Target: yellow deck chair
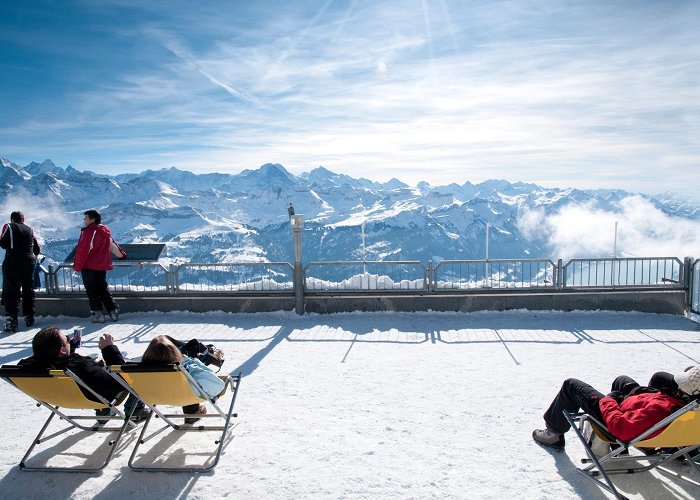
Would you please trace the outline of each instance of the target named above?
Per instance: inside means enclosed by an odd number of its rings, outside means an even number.
[[[242,374],[235,375],[219,376],[225,383],[224,388],[220,394],[212,398],[207,395],[185,369],[177,363],[166,365],[146,365],[139,363],[130,363],[123,365],[110,367],[110,372],[124,387],[147,405],[151,411],[145,423],[128,463],[129,469],[138,471],[204,472],[213,469],[218,462],[230,430],[233,425],[232,418],[238,416],[233,412]],[[135,462],[140,446],[167,429],[182,432],[220,431],[220,436],[214,441],[218,446],[210,462],[199,465],[186,465],[170,466],[151,464],[138,466]],[[201,419],[197,424],[187,425],[181,419],[194,416],[185,414],[181,411],[165,413],[163,407],[180,407],[197,403],[208,403],[215,412],[196,416]],[[232,393],[232,398],[227,411],[222,410],[216,402],[225,395],[230,386]],[[165,423],[157,430],[146,436],[147,429],[154,415]],[[216,420],[215,425],[198,424],[208,420]],[[192,390],[193,385],[204,396],[200,397]]]
[[[691,457],[690,453],[700,448],[700,402],[694,400],[629,441],[624,442],[612,436],[604,424],[588,414],[571,414],[564,409],[564,414],[584,446],[589,459],[583,459],[582,463],[589,463],[586,467],[578,469],[584,476],[592,480],[619,499],[626,499],[615,487],[608,475],[625,473],[629,474],[643,472],[659,467],[674,459],[683,457],[699,475],[700,468],[696,462],[699,456]],[[616,448],[604,456],[596,457],[583,430],[587,421],[597,436]],[[634,449],[656,450],[653,454],[633,453]],[[654,437],[648,438],[660,429],[664,430]]]
[[[69,370],[38,370],[16,365],[5,365],[0,368],[0,377],[36,401],[38,406],[42,406],[50,410],[50,415],[18,465],[22,471],[94,472],[102,470],[111,460],[124,433],[136,426],[133,422],[124,420],[126,415],[118,408],[129,392],[124,391],[112,401],[108,401],[88,387],[79,377]],[[90,432],[118,432],[117,438],[108,442],[109,450],[103,463],[96,467],[77,466],[67,467],[40,465],[33,466],[27,465],[27,460],[36,446],[75,429]],[[44,435],[55,415],[66,422],[68,426],[49,435]],[[99,417],[101,424],[96,419],[95,410],[102,410],[110,408],[113,415]],[[100,401],[89,400],[80,388],[82,387]],[[120,425],[105,425],[108,421],[118,420]],[[81,424],[87,420],[92,421],[91,425]]]

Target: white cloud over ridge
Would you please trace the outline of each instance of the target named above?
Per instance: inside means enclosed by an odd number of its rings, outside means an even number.
[[[657,208],[648,200],[640,196],[630,196],[623,199],[612,209],[602,209],[591,204],[568,204],[552,214],[545,214],[543,209],[524,210],[517,221],[519,229],[526,238],[544,240],[557,258],[567,259],[612,256],[615,243],[615,222],[618,222],[617,237],[617,257],[675,257],[696,256],[700,247],[700,221],[671,217]]]

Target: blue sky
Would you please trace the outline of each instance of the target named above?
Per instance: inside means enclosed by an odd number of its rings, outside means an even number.
[[[50,157],[56,164],[112,174],[173,166],[198,172],[235,172],[277,161],[296,174],[322,165],[336,172],[383,181],[396,177],[412,185],[423,179],[434,185],[497,178],[561,187],[607,187],[652,193],[667,190],[694,195],[700,181],[700,1],[499,1],[435,0],[203,1],[95,0],[55,2],[0,0],[0,110],[0,155],[22,165]]]

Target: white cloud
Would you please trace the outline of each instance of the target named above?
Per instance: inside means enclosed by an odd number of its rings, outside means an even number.
[[[544,240],[557,258],[581,258],[607,256],[612,256],[615,243],[615,222],[618,222],[617,237],[617,257],[682,257],[696,255],[700,244],[700,221],[672,217],[658,209],[648,200],[639,196],[631,196],[621,200],[615,208],[607,210],[595,207],[592,203],[566,205],[554,214],[547,214],[541,209],[524,211],[519,217],[518,226],[526,238]]]

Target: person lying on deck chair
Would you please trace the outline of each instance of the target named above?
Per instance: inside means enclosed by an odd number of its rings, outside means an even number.
[[[83,356],[75,352],[76,346],[58,327],[52,326],[41,329],[34,337],[32,341],[33,356],[20,360],[19,364],[30,369],[34,368],[42,370],[49,369],[69,370],[75,374],[95,392],[110,402],[125,389],[105,370],[105,365],[118,365],[126,363],[119,349],[114,344],[113,336],[107,333],[101,336],[98,343],[104,362],[99,362],[88,356]],[[143,404],[131,395],[125,403],[125,410],[127,414],[133,405],[137,405],[132,419],[140,420],[148,414]],[[87,398],[93,401],[97,401],[94,395],[81,387],[81,390]],[[109,415],[108,411],[96,410],[98,415]]]
[[[651,378],[647,387],[641,386],[630,377],[623,375],[616,378],[612,384],[611,392],[606,396],[585,382],[572,378],[565,380],[559,392],[544,415],[546,428],[533,430],[532,437],[538,444],[560,451],[564,450],[565,444],[564,434],[571,428],[563,413],[563,409],[573,413],[582,410],[606,425],[611,433],[621,440],[627,442],[685,405],[693,398],[700,396],[700,366],[692,366],[675,376],[666,372],[657,372]],[[660,431],[648,437],[656,436]]]
[[[209,397],[217,397],[224,388],[225,383],[199,359],[185,355],[181,351],[189,344],[199,342],[194,339],[187,344],[176,340],[168,336],[160,335],[151,340],[141,359],[141,363],[148,364],[161,364],[180,363],[185,370],[191,375]],[[195,415],[203,415],[207,413],[206,406],[202,403],[183,406],[183,413],[194,415],[185,419],[185,424],[193,424],[201,418]],[[190,384],[195,393],[200,396],[198,389]]]

